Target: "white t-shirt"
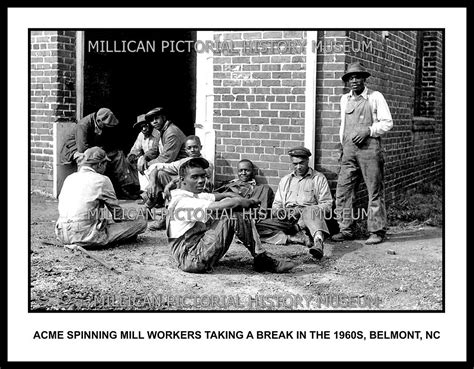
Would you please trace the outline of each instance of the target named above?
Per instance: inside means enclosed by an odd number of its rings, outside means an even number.
[[[207,193],[194,194],[188,191],[180,189],[171,190],[171,200],[169,204],[168,209],[170,220],[168,231],[168,238],[177,238],[181,236],[195,225],[195,223],[199,221],[204,222],[207,220],[207,209],[211,203],[215,202],[215,195]]]

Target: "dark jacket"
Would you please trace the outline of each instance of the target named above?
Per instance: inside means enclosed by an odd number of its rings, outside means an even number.
[[[144,156],[147,161],[151,164],[156,163],[169,163],[187,157],[185,149],[185,141],[186,137],[182,131],[172,122],[168,121],[160,132],[161,136],[160,139],[162,143],[163,149],[160,153],[158,143],[160,141],[156,140],[152,147]]]
[[[73,161],[73,155],[77,152],[82,153],[87,149],[91,147],[98,146],[102,148],[107,152],[117,149],[117,139],[113,135],[110,128],[104,128],[100,134],[95,132],[96,128],[96,113],[91,113],[80,120],[76,125],[72,131],[67,137],[60,151],[60,163],[69,163]]]

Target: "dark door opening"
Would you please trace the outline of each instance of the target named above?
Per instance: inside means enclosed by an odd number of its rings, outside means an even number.
[[[110,108],[119,120],[120,133],[118,138],[124,151],[129,151],[139,131],[138,128],[132,129],[137,117],[158,106],[165,106],[170,112],[170,119],[178,125],[186,135],[194,134],[196,94],[196,54],[193,48],[191,52],[171,52],[170,49],[161,50],[162,41],[196,41],[196,32],[187,30],[155,30],[151,29],[141,30],[125,30],[110,29],[106,30],[85,30],[84,76],[84,116],[104,107]],[[136,41],[129,50],[137,50],[138,41],[155,45],[155,50],[129,52],[118,52],[110,50],[123,50],[122,46],[131,41]],[[96,45],[95,49],[89,45]]]

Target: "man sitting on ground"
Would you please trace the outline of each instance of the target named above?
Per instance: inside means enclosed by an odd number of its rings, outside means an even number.
[[[324,215],[332,210],[332,198],[326,177],[322,174],[309,167],[309,158],[312,154],[306,147],[296,147],[288,151],[294,169],[293,172],[283,177],[279,184],[272,207],[272,218],[263,220],[256,225],[261,238],[266,242],[277,244],[296,243],[302,243],[309,247],[310,254],[317,259],[321,259],[323,255],[323,248],[324,236],[329,234]],[[292,236],[297,232],[301,236]]]
[[[167,192],[175,188],[178,182],[178,172],[180,165],[192,158],[201,156],[202,145],[199,137],[195,135],[191,135],[186,137],[184,146],[187,157],[181,159],[170,163],[154,163],[146,170],[149,180],[149,184],[146,190],[146,194],[147,206],[150,208],[155,207],[163,207],[166,199],[165,188],[167,188]],[[213,184],[212,185],[213,171],[213,166],[210,164],[208,168],[206,169],[207,179],[205,187],[205,192],[212,192]]]
[[[231,192],[220,194],[213,194],[203,193],[206,177],[205,169],[210,165],[204,158],[191,158],[179,167],[180,188],[175,190],[171,191],[171,201],[168,209],[167,224],[167,233],[173,256],[176,260],[180,269],[186,272],[197,273],[203,273],[212,270],[213,266],[225,255],[229,248],[235,233],[254,258],[254,269],[259,272],[267,271],[278,273],[286,272],[294,267],[293,263],[278,260],[272,257],[263,249],[253,219],[245,218],[241,212],[234,213],[232,217],[207,217],[206,215],[212,212],[234,209],[238,207],[245,209],[259,206],[255,199],[246,199]]]
[[[124,211],[119,205],[113,186],[109,178],[103,174],[110,159],[106,155],[105,151],[98,147],[93,147],[85,150],[78,172],[69,175],[65,180],[60,194],[58,207],[59,215],[56,225],[55,232],[59,240],[64,244],[76,244],[80,246],[87,247],[114,245],[120,242],[133,240],[139,234],[145,231],[147,224],[145,217],[134,220],[124,220]],[[106,207],[110,211],[114,222],[109,221],[104,213]]]
[[[232,192],[236,193],[245,198],[253,198],[260,202],[262,209],[270,209],[272,206],[274,198],[274,192],[267,184],[257,184],[255,177],[255,167],[251,161],[247,159],[242,159],[238,164],[238,178],[230,181],[224,184],[214,191],[219,193]]]

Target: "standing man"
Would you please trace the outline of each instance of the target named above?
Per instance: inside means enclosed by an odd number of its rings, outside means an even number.
[[[263,220],[257,224],[258,233],[263,241],[276,244],[301,243],[309,247],[309,253],[318,260],[324,256],[323,249],[325,236],[329,235],[325,217],[331,210],[333,201],[326,177],[321,173],[309,167],[310,150],[302,146],[298,146],[289,150],[288,154],[291,159],[291,163],[294,169],[291,173],[282,178],[279,184],[272,207],[272,218]]]
[[[341,79],[349,85],[350,92],[342,96],[340,104],[341,108],[341,117],[340,138],[342,145],[342,158],[336,193],[336,213],[338,217],[340,232],[332,237],[332,240],[339,242],[353,238],[353,225],[352,210],[356,183],[363,178],[368,191],[368,210],[367,227],[370,235],[365,244],[378,244],[384,240],[387,225],[384,192],[384,161],[381,137],[391,129],[393,125],[391,113],[384,97],[380,92],[369,89],[365,86],[366,78],[371,75],[361,63],[357,62],[350,65]]]
[[[186,137],[179,127],[176,126],[173,122],[168,119],[166,110],[161,107],[150,110],[145,116],[146,121],[151,123],[154,129],[160,133],[160,140],[158,140],[144,156],[144,161],[142,166],[139,166],[139,171],[144,171],[151,165],[155,163],[169,163],[178,160],[187,156],[184,147]]]
[[[123,152],[119,147],[118,143],[120,142],[117,132],[118,120],[110,109],[106,108],[101,108],[96,112],[88,115],[84,117],[75,125],[74,129],[66,139],[60,153],[60,159],[61,163],[75,163],[79,165],[85,151],[89,148],[97,146],[102,148],[106,153],[110,161],[105,174],[109,177],[119,198],[128,199],[135,199],[139,198],[139,181],[137,176],[133,174],[133,169],[127,161]]]
[[[59,213],[59,218],[56,223],[55,233],[60,241],[64,244],[75,244],[86,247],[114,245],[123,241],[133,240],[140,233],[145,231],[147,223],[143,215],[143,219],[129,220],[119,204],[111,181],[107,176],[103,175],[110,160],[106,155],[105,151],[98,147],[93,147],[85,150],[79,171],[68,176],[65,180],[60,194],[58,207]],[[106,207],[113,217],[108,220],[105,212]]]
[[[254,267],[256,271],[261,272],[267,271],[277,273],[282,273],[292,269],[295,265],[290,262],[278,260],[272,257],[263,249],[255,227],[254,220],[244,217],[241,212],[235,212],[232,217],[218,217],[208,216],[224,210],[228,210],[240,207],[245,209],[254,207],[259,204],[253,199],[246,199],[234,193],[215,194],[203,193],[206,177],[207,159],[196,157],[185,162],[179,167],[180,188],[175,190],[171,191],[171,201],[169,205],[167,220],[167,233],[172,253],[182,271],[193,273],[201,273],[212,271],[213,266],[223,257],[228,250],[235,233],[254,258]]]

